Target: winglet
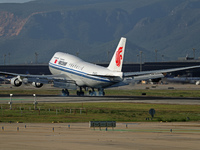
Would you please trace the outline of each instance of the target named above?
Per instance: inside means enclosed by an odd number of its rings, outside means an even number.
[[[123,61],[124,57],[125,46],[126,42],[126,38],[122,37],[120,40],[120,41],[117,47],[110,63],[108,67],[109,70],[121,72],[122,68]]]

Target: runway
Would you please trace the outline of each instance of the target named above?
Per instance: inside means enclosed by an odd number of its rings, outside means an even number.
[[[200,98],[184,98],[178,97],[180,98],[168,97],[158,97],[138,96],[109,96],[99,97],[83,96],[85,97],[71,96],[67,97],[51,95],[37,95],[35,100],[39,103],[82,103],[101,102],[117,102],[136,103],[146,103],[165,104],[175,104],[194,105],[200,105]],[[15,95],[11,98],[9,96],[5,95],[0,95],[0,104],[7,104],[12,100],[13,103],[33,103],[35,98],[35,97],[34,97],[30,95],[29,96],[25,95]]]

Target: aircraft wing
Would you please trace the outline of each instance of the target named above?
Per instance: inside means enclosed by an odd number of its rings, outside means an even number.
[[[178,71],[185,70],[189,69],[200,68],[200,66],[192,66],[190,67],[184,67],[178,68],[168,69],[156,70],[148,71],[134,72],[127,72],[123,73],[123,76],[126,77],[140,76],[145,75],[160,74],[164,74],[165,73]]]
[[[62,74],[56,75],[37,75],[23,74],[12,73],[6,72],[0,72],[0,75],[13,77],[17,77],[17,76],[21,78],[30,78],[45,79],[50,80],[55,78],[58,79],[63,79],[63,80],[67,77]]]
[[[21,82],[26,83],[24,84],[31,83],[35,83],[46,84],[53,83],[53,86],[56,87],[61,87],[70,89],[74,89],[76,88],[76,84],[75,81],[70,78],[66,77],[64,74],[54,75],[35,75],[21,74],[5,72],[0,72],[0,75],[6,76],[10,76],[8,77],[11,78],[11,84],[15,84],[14,83],[14,80],[13,83],[12,83],[12,79],[17,79]],[[38,86],[36,85],[35,85],[36,87]]]

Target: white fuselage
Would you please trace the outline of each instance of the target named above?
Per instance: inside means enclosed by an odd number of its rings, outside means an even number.
[[[64,75],[70,80],[71,80],[75,81],[77,86],[82,87],[100,88],[104,88],[112,85],[122,81],[123,80],[122,76],[122,72],[118,72],[112,71],[107,68],[93,64],[86,62],[79,58],[75,56],[68,54],[60,52],[57,52],[52,58],[49,63],[49,68],[52,74],[55,75],[63,74]]]

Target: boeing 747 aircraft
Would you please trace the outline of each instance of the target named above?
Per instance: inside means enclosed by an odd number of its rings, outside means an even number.
[[[195,66],[170,69],[159,70],[138,72],[122,72],[122,66],[124,57],[126,38],[122,37],[115,51],[110,63],[108,67],[104,67],[93,64],[86,62],[79,58],[75,56],[66,53],[60,52],[55,53],[49,63],[49,68],[52,74],[53,75],[33,75],[19,74],[4,72],[0,72],[1,75],[6,75],[13,76],[10,81],[12,85],[18,87],[22,85],[22,83],[32,83],[32,85],[38,88],[42,87],[44,83],[45,84],[52,83],[54,87],[62,88],[62,94],[69,96],[69,89],[75,89],[80,88],[77,92],[77,96],[84,96],[83,87],[86,91],[90,88],[89,93],[91,96],[100,95],[105,95],[104,90],[106,88],[114,86],[119,86],[128,85],[131,81],[138,80],[142,80],[159,78],[164,77],[164,73],[182,70],[196,68],[200,67],[200,66]],[[95,89],[98,89],[98,92],[95,92]]]

